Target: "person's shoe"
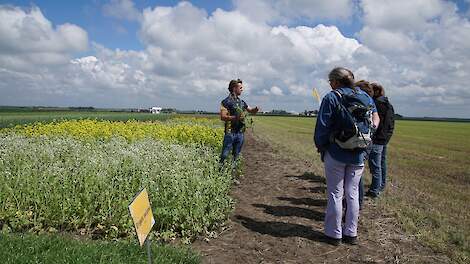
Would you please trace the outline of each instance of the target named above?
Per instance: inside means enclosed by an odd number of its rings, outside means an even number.
[[[358,244],[357,240],[357,236],[351,237],[353,236],[349,236],[343,235],[342,242],[352,245],[356,245]]]
[[[325,235],[323,239],[324,241],[325,242],[331,245],[335,246],[339,246],[341,243],[341,239],[337,238],[330,237]]]
[[[373,199],[378,198],[379,195],[375,193],[369,191],[364,195]]]

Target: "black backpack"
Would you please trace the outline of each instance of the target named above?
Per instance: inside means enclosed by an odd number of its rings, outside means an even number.
[[[361,91],[357,88],[345,89],[341,88],[333,91],[338,98],[340,103],[337,108],[337,125],[335,130],[332,135],[331,141],[337,143],[341,148],[350,150],[359,149],[365,149],[371,144],[373,131],[372,126],[372,107],[370,98],[366,93]]]

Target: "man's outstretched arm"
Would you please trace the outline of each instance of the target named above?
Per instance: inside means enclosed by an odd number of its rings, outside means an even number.
[[[259,110],[259,107],[257,106],[253,108],[249,107],[247,107],[247,111],[252,114],[256,114]]]

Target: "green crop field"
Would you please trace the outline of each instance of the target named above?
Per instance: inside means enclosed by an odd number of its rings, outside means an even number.
[[[0,108],[0,128],[11,127],[17,125],[21,125],[36,122],[42,122],[44,123],[62,120],[93,119],[99,120],[122,121],[130,120],[147,121],[152,121],[156,120],[163,121],[173,118],[176,114],[158,114],[130,112],[95,111],[73,111],[59,110],[53,111],[49,110],[33,111],[32,110],[6,109]],[[186,115],[177,115],[181,117]]]
[[[386,195],[378,201],[381,208],[395,214],[404,230],[414,235],[421,241],[437,251],[447,253],[455,262],[466,263],[470,260],[470,130],[470,123],[415,121],[397,121],[395,132],[388,149],[388,183]],[[268,117],[260,116],[255,118],[254,132],[257,136],[266,138],[277,146],[286,150],[299,158],[314,160],[316,173],[324,174],[322,164],[313,146],[313,131],[316,119],[312,118],[278,117]],[[371,177],[366,171],[366,179]]]
[[[0,116],[3,126],[0,130],[0,251],[0,258],[10,263],[137,263],[146,261],[145,251],[137,247],[134,227],[127,207],[137,193],[144,187],[149,191],[153,213],[158,216],[151,235],[154,240],[171,241],[176,239],[183,243],[187,243],[196,236],[212,232],[226,220],[234,205],[228,194],[232,181],[230,165],[221,169],[218,162],[223,129],[218,120],[175,115],[156,115],[136,113],[88,112],[3,112]],[[159,263],[200,263],[200,257],[189,249],[154,244],[153,250]],[[69,237],[80,238],[77,242]]]
[[[121,112],[99,111],[19,111],[15,111],[5,110],[0,111],[0,128],[13,127],[11,126],[39,122],[49,122],[61,120],[93,119],[102,120],[124,121],[129,120],[149,121],[156,120],[164,121],[172,117],[172,114],[159,114],[143,113]]]

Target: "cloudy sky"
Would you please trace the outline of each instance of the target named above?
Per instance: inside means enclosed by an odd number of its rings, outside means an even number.
[[[330,90],[326,76],[334,66],[346,66],[354,72],[357,78],[381,83],[398,113],[408,116],[470,117],[470,0],[311,0],[151,1],[114,0],[106,1],[41,1],[37,0],[13,1],[0,0],[0,105],[85,106],[122,108],[160,106],[187,110],[192,109],[218,111],[220,102],[227,94],[227,86],[230,79],[241,78],[244,82],[245,90],[242,96],[249,105],[258,105],[264,110],[281,109],[298,112],[319,107],[310,93],[315,86],[323,96]]]

